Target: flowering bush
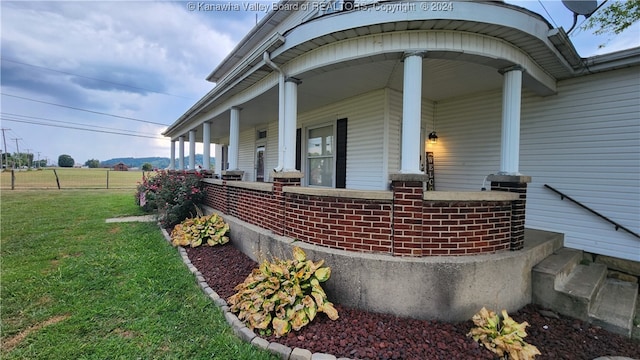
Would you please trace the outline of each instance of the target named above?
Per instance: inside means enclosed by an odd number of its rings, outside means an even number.
[[[158,172],[155,176],[151,175],[144,176],[146,175],[143,171],[142,183],[138,183],[137,187],[136,198],[136,204],[142,207],[144,211],[149,212],[157,209],[156,194],[160,187],[163,179],[162,178],[166,172]]]
[[[197,207],[203,203],[205,196],[201,182],[202,175],[198,173],[179,172],[157,171],[155,175],[145,178],[142,183],[138,185],[137,203],[147,211],[157,209],[159,213],[159,220],[164,227],[171,227],[190,217],[195,217]]]

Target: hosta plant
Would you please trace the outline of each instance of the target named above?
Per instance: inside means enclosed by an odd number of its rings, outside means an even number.
[[[306,255],[303,250],[298,247],[293,248],[293,260],[276,260],[272,262],[264,261],[243,282],[235,287],[236,293],[228,299],[231,311],[252,330],[257,329],[262,333],[268,334],[272,331],[278,337],[285,335],[292,329],[297,331],[315,319],[318,312],[323,312],[332,320],[338,319],[338,314],[332,303],[327,300],[327,296],[320,284],[329,279],[331,271],[329,267],[322,267],[324,259],[315,263],[306,259]]]
[[[186,246],[197,247],[204,243],[210,246],[227,243],[229,239],[226,235],[229,229],[229,225],[223,221],[221,217],[216,214],[205,216],[200,216],[193,218],[189,218],[178,224],[174,228],[171,233],[172,244],[175,246]]]
[[[526,322],[518,323],[507,315],[506,310],[502,310],[502,318],[494,312],[483,308],[471,318],[476,326],[466,335],[473,337],[474,340],[480,342],[483,346],[492,351],[502,358],[508,358],[512,360],[525,360],[532,359],[537,355],[541,354],[537,348],[533,345],[527,343],[522,339],[527,336],[525,329],[529,324]]]

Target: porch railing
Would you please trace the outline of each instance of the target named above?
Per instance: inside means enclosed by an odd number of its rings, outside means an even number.
[[[562,200],[567,199],[584,209],[599,217],[613,225],[614,225],[616,231],[621,229],[627,232],[637,238],[640,238],[640,234],[637,233],[614,221],[608,217],[598,212],[587,206],[567,195],[547,184],[545,184],[544,187],[549,189],[560,196]]]

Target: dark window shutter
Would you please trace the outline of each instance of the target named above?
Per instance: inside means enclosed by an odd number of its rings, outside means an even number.
[[[301,171],[301,155],[302,135],[301,128],[297,128],[296,131],[296,158],[295,167],[296,169]]]
[[[336,188],[346,188],[346,176],[347,154],[347,118],[337,119],[336,130]]]

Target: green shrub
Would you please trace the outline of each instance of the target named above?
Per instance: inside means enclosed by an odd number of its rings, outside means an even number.
[[[506,310],[502,310],[502,319],[495,313],[483,307],[479,312],[472,317],[472,320],[476,326],[466,335],[473,337],[474,340],[479,342],[485,347],[503,358],[508,354],[509,358],[513,360],[527,360],[532,359],[537,355],[541,354],[536,347],[525,342],[523,338],[527,336],[525,329],[529,324],[526,321],[522,323],[518,323],[508,316]]]
[[[216,214],[205,216],[201,216],[187,219],[175,226],[171,233],[172,244],[175,246],[186,246],[197,247],[202,244],[206,244],[212,246],[219,244],[226,244],[230,239],[225,235],[229,229],[229,225],[223,221],[221,217]]]
[[[202,177],[201,173],[191,172],[179,172],[157,171],[155,175],[145,178],[142,183],[138,185],[136,197],[137,204],[141,205],[147,211],[157,210],[159,214],[159,220],[164,227],[169,228],[178,224],[187,218],[195,216],[195,209],[202,205],[205,195],[201,181]]]
[[[234,288],[239,291],[228,299],[231,311],[238,314],[238,318],[246,324],[252,330],[259,329],[261,333],[269,334],[272,329],[277,338],[286,334],[292,329],[296,332],[315,319],[317,312],[323,312],[332,320],[338,319],[338,314],[332,303],[327,300],[326,294],[320,285],[330,277],[330,268],[322,267],[324,259],[316,263],[306,259],[306,255],[303,250],[295,246],[293,250],[294,260],[276,260],[272,262],[265,261],[248,276],[244,282]]]

